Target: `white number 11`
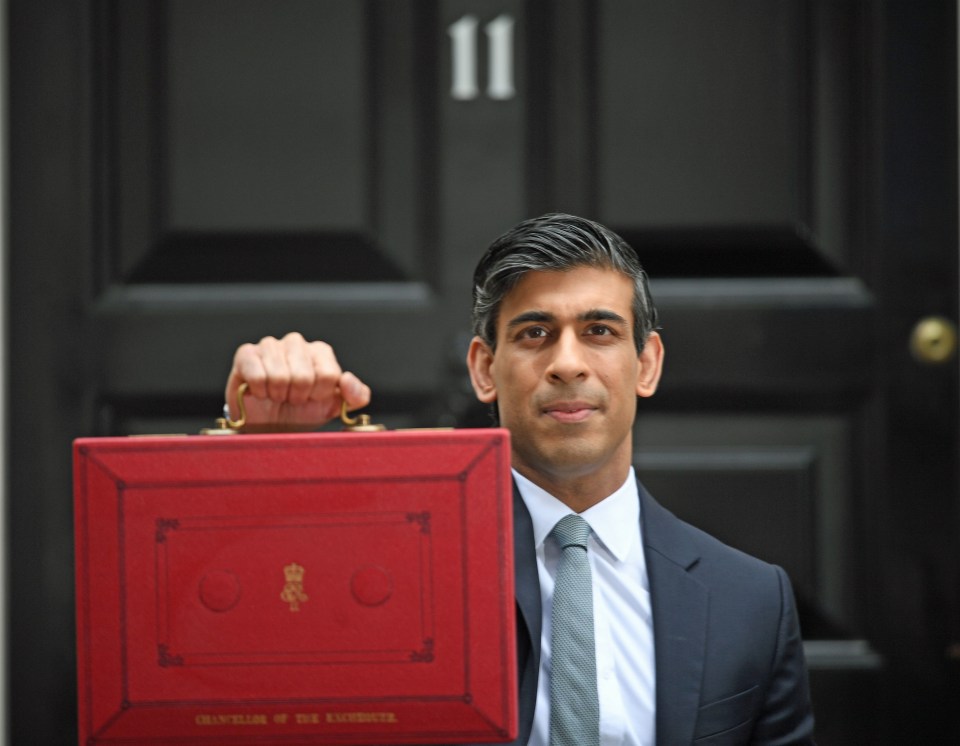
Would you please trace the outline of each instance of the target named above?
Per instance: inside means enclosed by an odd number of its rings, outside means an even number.
[[[488,38],[488,75],[486,95],[492,100],[507,100],[513,98],[515,91],[513,76],[513,39],[514,19],[505,13],[485,25],[484,30]],[[449,26],[448,33],[452,41],[452,74],[451,95],[454,100],[472,100],[479,96],[477,65],[477,37],[478,19],[472,15],[465,15]]]

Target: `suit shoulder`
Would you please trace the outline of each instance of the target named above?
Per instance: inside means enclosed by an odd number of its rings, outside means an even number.
[[[647,494],[643,502],[645,518],[648,522],[646,543],[649,550],[658,551],[679,564],[686,563],[690,572],[702,580],[721,578],[727,583],[742,582],[756,589],[760,586],[789,584],[784,571],[779,567],[727,544],[701,529],[677,517]]]

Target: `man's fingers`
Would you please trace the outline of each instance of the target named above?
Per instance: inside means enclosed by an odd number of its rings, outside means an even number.
[[[257,345],[246,343],[238,348],[235,354],[232,368],[227,380],[225,396],[232,417],[239,416],[237,393],[240,386],[245,381],[248,385],[250,394],[262,399],[266,399],[266,371]]]
[[[249,422],[321,423],[338,415],[343,401],[351,410],[365,406],[370,402],[370,389],[353,374],[343,372],[330,345],[324,342],[307,342],[301,334],[293,332],[280,339],[266,336],[256,344],[246,344],[237,349],[226,387],[226,399],[233,417],[238,417],[237,391],[241,383],[247,382],[250,395],[245,403]]]
[[[238,348],[234,358],[234,364],[228,382],[232,388],[227,394],[235,393],[241,382],[246,382],[253,394],[265,399],[266,393],[266,371],[263,364],[258,345],[247,343]]]
[[[288,388],[286,394],[286,400],[292,405],[297,406],[307,403],[312,397],[318,373],[313,359],[314,355],[311,344],[307,343],[299,333],[290,333],[281,340],[281,345],[284,351],[288,381]]]
[[[251,389],[258,398],[266,398],[274,402],[287,402],[291,380],[290,367],[287,357],[287,349],[280,341],[273,337],[265,337],[258,345],[262,365],[265,371],[265,396],[258,393],[251,383]]]
[[[368,405],[371,398],[371,389],[365,384],[354,374],[348,371],[343,373],[339,382],[339,387],[342,399],[347,403],[348,410],[358,409]]]
[[[324,342],[316,341],[309,343],[308,350],[313,377],[308,395],[310,401],[324,403],[332,413],[339,408],[339,399],[338,384],[342,371],[331,346]]]

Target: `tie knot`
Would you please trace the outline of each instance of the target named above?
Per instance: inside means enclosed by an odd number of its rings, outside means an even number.
[[[551,533],[561,548],[565,549],[570,546],[579,546],[586,549],[591,527],[583,518],[575,514],[570,514],[561,519],[554,527]]]

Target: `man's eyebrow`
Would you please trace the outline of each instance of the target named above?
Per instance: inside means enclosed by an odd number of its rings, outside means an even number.
[[[607,321],[626,326],[628,322],[623,316],[609,309],[596,308],[585,311],[577,316],[578,322]],[[521,313],[509,320],[506,325],[508,330],[527,323],[550,323],[555,321],[556,317],[549,312],[538,310],[532,310]]]
[[[624,325],[629,324],[623,316],[611,310],[598,308],[596,309],[591,309],[577,316],[579,321],[609,321]]]
[[[523,324],[534,322],[541,323],[553,322],[556,318],[551,314],[544,311],[531,310],[522,313],[511,319],[507,323],[507,328],[510,329]]]

